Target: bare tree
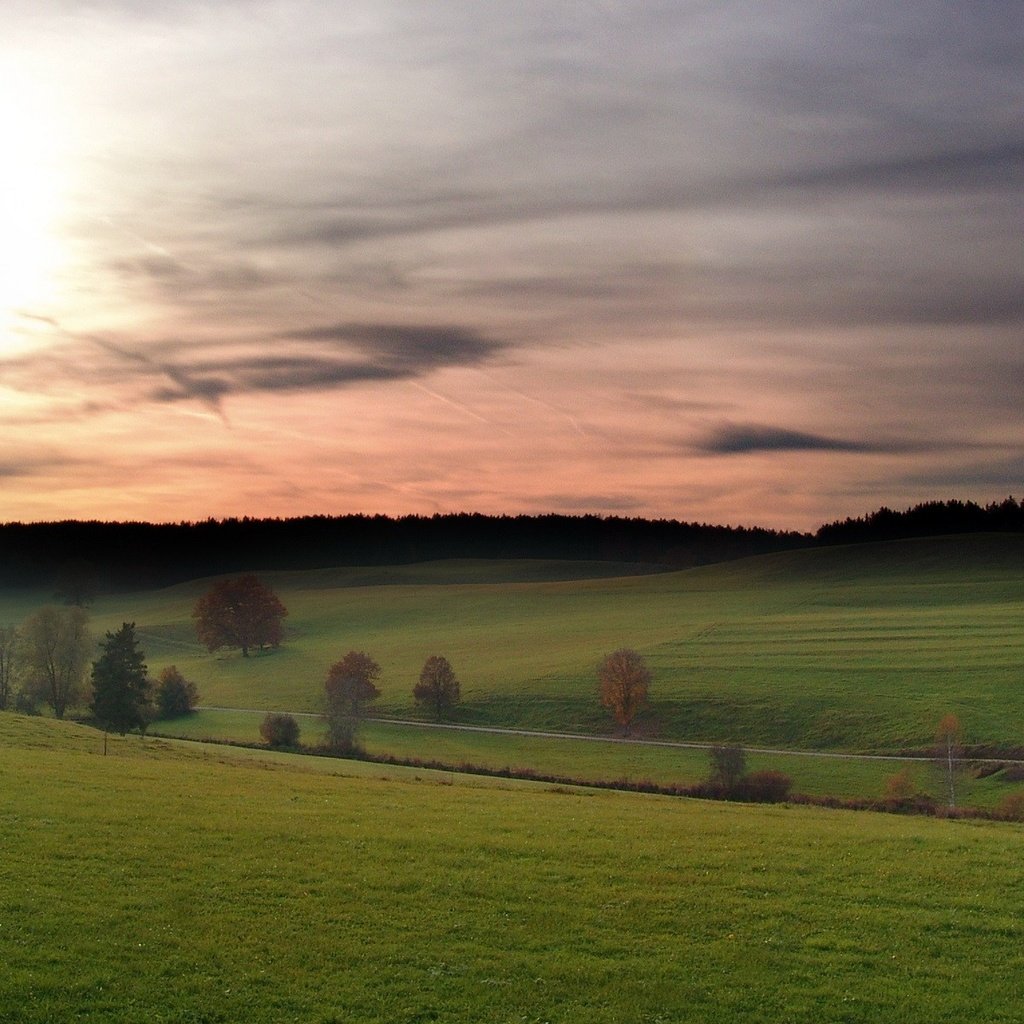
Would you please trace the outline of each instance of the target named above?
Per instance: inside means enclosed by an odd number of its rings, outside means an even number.
[[[956,808],[956,780],[962,767],[963,747],[963,735],[961,723],[955,714],[950,713],[943,717],[936,730],[934,751],[936,763],[948,786],[948,799],[950,808]]]
[[[612,711],[617,722],[622,726],[624,734],[628,736],[633,720],[640,709],[646,705],[652,675],[641,655],[633,649],[621,648],[604,657],[598,667],[601,704]]]
[[[13,688],[20,635],[16,627],[12,625],[0,625],[0,710],[7,710],[13,702]]]
[[[73,705],[83,696],[85,671],[88,663],[91,641],[87,626],[89,617],[81,607],[60,608],[45,606],[25,620],[21,628],[22,640],[21,649],[26,680],[30,693],[49,704],[57,718],[63,718],[68,707]]]

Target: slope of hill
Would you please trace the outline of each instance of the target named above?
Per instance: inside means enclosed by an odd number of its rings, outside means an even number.
[[[76,726],[0,714],[0,777],[18,782],[0,787],[0,826],[3,830],[0,1005],[9,1024],[78,1020],[101,1024],[302,1020],[338,1024],[428,1021],[531,1022],[788,1022],[1003,1023],[1017,1018],[1022,965],[1019,827],[786,808],[760,808],[506,783],[497,787],[437,774],[226,750],[190,750],[165,741],[113,740],[106,758],[97,734]]]
[[[278,651],[245,660],[236,653],[209,655],[195,643],[189,611],[204,582],[102,599],[95,608],[97,624],[105,629],[136,620],[152,668],[173,662],[198,683],[205,703],[237,707],[319,711],[326,668],[349,649],[367,650],[383,665],[381,711],[404,716],[412,712],[411,688],[427,655],[445,654],[464,683],[459,722],[587,731],[610,729],[595,694],[594,665],[605,652],[627,644],[645,653],[654,671],[653,704],[640,726],[666,737],[783,746],[888,749],[928,744],[937,719],[950,710],[962,715],[972,741],[1018,746],[1024,741],[1024,707],[1020,687],[1024,648],[1024,536],[1006,534],[907,541],[775,554],[665,574],[551,582],[517,582],[557,569],[511,568],[509,563],[437,565],[385,570],[390,583],[364,569],[262,574],[290,608],[287,643]]]

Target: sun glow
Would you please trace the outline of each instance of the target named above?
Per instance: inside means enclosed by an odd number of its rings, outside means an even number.
[[[0,75],[0,349],[10,349],[19,343],[13,328],[20,312],[38,312],[54,298],[58,271],[63,261],[63,246],[59,233],[66,167],[60,156],[65,139],[60,131],[60,119],[47,110],[47,106],[25,79]]]

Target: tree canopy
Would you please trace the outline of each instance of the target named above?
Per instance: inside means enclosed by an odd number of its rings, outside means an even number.
[[[460,684],[449,661],[445,657],[434,655],[428,657],[421,671],[418,683],[414,686],[413,695],[417,703],[424,704],[432,709],[438,721],[460,700]]]
[[[6,710],[13,702],[14,697],[13,688],[15,676],[15,667],[17,655],[21,640],[19,632],[12,624],[0,625],[0,710]]]
[[[617,722],[622,726],[624,733],[628,734],[634,718],[641,708],[646,705],[652,675],[641,655],[633,649],[621,648],[604,657],[598,667],[601,704],[612,711]]]
[[[185,678],[175,665],[171,665],[162,669],[158,678],[155,696],[158,718],[169,719],[189,714],[194,710],[199,697],[196,685]]]
[[[211,653],[223,648],[240,648],[244,658],[254,648],[278,647],[283,639],[283,620],[289,612],[273,591],[251,575],[221,580],[197,601],[192,614],[198,639]]]
[[[381,670],[379,664],[367,653],[352,650],[330,667],[325,683],[329,712],[333,709],[344,714],[356,715],[360,713],[364,704],[379,697],[380,692],[375,683],[380,676]]]
[[[88,663],[91,639],[88,629],[88,616],[81,607],[60,608],[45,606],[25,620],[21,627],[22,643],[21,649],[27,690],[32,697],[41,699],[48,703],[57,718],[63,718],[68,707],[73,706],[83,695],[85,670]]]
[[[93,698],[90,707],[97,719],[104,727],[123,734],[135,728],[144,731],[150,720],[152,705],[148,671],[135,634],[135,623],[123,623],[119,631],[106,633],[100,644],[101,654],[92,667]]]

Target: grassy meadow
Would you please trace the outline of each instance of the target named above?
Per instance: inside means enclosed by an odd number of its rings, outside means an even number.
[[[650,781],[665,785],[690,785],[705,779],[710,773],[708,750],[613,742],[606,739],[585,740],[481,733],[375,721],[360,724],[360,741],[370,755],[387,755],[408,760],[437,761],[454,766],[466,764],[497,770],[527,771],[585,781]],[[747,766],[750,771],[772,769],[784,772],[793,780],[793,792],[807,796],[877,799],[884,795],[889,777],[907,767],[914,791],[932,796],[941,805],[947,800],[946,779],[930,762],[840,758],[797,753],[778,754],[748,751]],[[251,744],[260,742],[259,728],[264,712],[202,710],[190,716],[156,723],[153,728],[161,735],[208,741],[224,740]],[[1024,783],[1009,778],[1001,771],[976,777],[977,765],[957,776],[957,795],[960,806],[995,808],[1010,795],[1024,791]],[[325,740],[325,725],[320,717],[299,715],[302,744],[314,747]]]
[[[1024,834],[1019,826],[782,807],[751,807],[492,780],[133,737],[112,740],[106,758],[97,733],[79,726],[4,714],[0,719],[0,826],[4,840],[0,869],[0,1004],[5,1022],[309,1022],[734,1022],[1008,1022],[1017,1020],[1024,991],[1024,897],[1018,880]]]
[[[172,662],[199,684],[204,705],[318,712],[327,667],[351,648],[369,651],[383,666],[381,713],[404,717],[414,714],[410,690],[427,655],[447,655],[462,681],[464,702],[454,718],[461,723],[606,733],[611,725],[597,702],[594,666],[603,654],[624,644],[642,651],[654,671],[651,708],[639,723],[640,732],[665,738],[821,749],[889,750],[927,745],[939,717],[952,710],[962,717],[969,741],[1018,746],[1024,739],[1024,536],[980,535],[789,552],[670,573],[599,577],[597,573],[631,571],[631,567],[535,562],[456,562],[400,567],[261,574],[290,608],[284,647],[244,660],[237,651],[208,655],[195,641],[189,612],[207,580],[153,592],[104,596],[93,609],[97,629],[115,628],[124,620],[135,621],[152,670]],[[7,594],[0,613],[11,617],[32,598]]]

